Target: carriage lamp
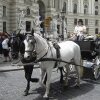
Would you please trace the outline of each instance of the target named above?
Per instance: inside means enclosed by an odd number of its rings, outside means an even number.
[[[62,24],[62,32],[61,39],[63,42],[64,38],[64,23],[65,15],[65,11],[63,11],[61,12]]]

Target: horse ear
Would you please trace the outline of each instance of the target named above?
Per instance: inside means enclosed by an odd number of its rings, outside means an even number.
[[[34,29],[32,27],[31,33],[34,37]]]

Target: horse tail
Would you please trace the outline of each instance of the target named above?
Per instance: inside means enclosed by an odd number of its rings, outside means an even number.
[[[75,51],[75,60],[74,58],[75,62],[74,60],[75,64],[80,65],[77,67],[79,72],[80,77],[83,77],[83,65],[82,67],[83,63],[83,60],[82,60],[80,47],[77,45],[77,47]]]
[[[80,47],[76,44],[78,46],[75,47],[74,56],[75,63],[79,65],[80,63],[81,65],[81,52]]]

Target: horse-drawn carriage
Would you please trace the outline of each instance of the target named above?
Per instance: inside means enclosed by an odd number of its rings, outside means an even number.
[[[41,70],[41,82],[45,84],[46,86],[46,90],[44,96],[46,98],[47,98],[49,94],[50,84],[50,80],[53,67],[54,69],[55,63],[56,61],[60,62],[58,67],[64,67],[67,72],[67,73],[65,72],[66,77],[65,79],[66,83],[67,83],[68,83],[69,69],[68,71],[70,61],[73,60],[73,62],[76,66],[75,67],[77,75],[77,79],[76,84],[78,86],[80,86],[80,76],[79,71],[81,64],[81,56],[82,54],[83,66],[85,66],[81,68],[83,68],[83,76],[86,75],[85,69],[91,69],[91,72],[88,74],[91,74],[92,73],[94,78],[97,79],[98,79],[100,74],[99,69],[100,66],[99,55],[100,57],[99,50],[100,52],[99,47],[98,41],[91,40],[81,41],[76,41],[76,43],[75,43],[71,41],[67,41],[60,43],[59,42],[61,57],[60,59],[57,59],[56,51],[52,44],[47,42],[44,38],[37,34],[32,32],[32,33],[26,35],[24,41],[21,37],[19,33],[18,36],[24,45],[19,46],[20,48],[20,52],[26,60],[34,62],[33,64],[37,62],[41,62],[40,66]],[[29,95],[28,94],[30,87],[30,81],[32,81],[31,77],[32,71],[34,66],[30,66],[30,62],[28,66],[25,65],[24,67],[27,72],[27,74],[30,76],[25,76],[27,80],[28,83],[25,91],[25,95]],[[34,57],[34,52],[35,50],[35,54],[36,60],[32,60]],[[24,48],[24,50],[22,53],[22,49]],[[33,67],[30,70],[29,69],[29,68]],[[28,68],[26,69],[25,66],[26,66]],[[28,69],[29,71],[29,73],[27,70]],[[45,81],[46,78],[46,83]],[[81,54],[79,53],[81,52]],[[20,43],[21,45],[21,42]],[[80,50],[81,48],[81,51]]]
[[[76,43],[80,46],[82,59],[83,61],[83,78],[89,78],[87,77],[94,79],[98,79],[100,75],[100,45],[98,40],[92,38],[88,38],[83,41],[76,41]]]

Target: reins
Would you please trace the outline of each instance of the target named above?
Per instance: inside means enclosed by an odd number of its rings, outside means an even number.
[[[61,62],[74,65],[84,67],[86,66],[79,65],[72,62],[68,62],[61,59],[49,58],[42,58],[40,59],[39,59],[35,61],[30,63],[18,64],[11,64],[14,66],[18,66],[31,65],[36,65],[36,63],[49,61],[54,61]]]

